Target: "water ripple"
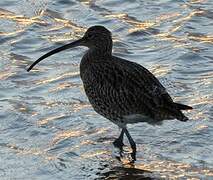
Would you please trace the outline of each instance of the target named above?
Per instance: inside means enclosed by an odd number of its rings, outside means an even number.
[[[115,1],[111,0],[107,1],[84,0],[72,1],[59,0],[54,2],[48,0],[28,1],[12,1],[6,0],[0,2],[0,54],[0,136],[0,156],[1,160],[0,171],[0,179],[9,179],[72,179],[76,177],[80,179],[207,179],[213,178],[212,133],[213,99],[212,95],[213,81],[213,56],[212,45],[213,41],[212,26],[212,1],[208,0],[162,1]],[[120,162],[116,158],[116,150],[112,148],[112,143],[119,133],[118,129],[110,122],[94,112],[85,95],[79,73],[79,63],[86,49],[77,48],[51,57],[37,66],[31,73],[26,72],[27,66],[43,54],[63,44],[80,38],[88,27],[97,24],[103,25],[112,30],[114,46],[113,54],[141,64],[155,74],[164,85],[175,101],[193,106],[194,110],[183,112],[189,117],[190,121],[183,123],[176,121],[166,121],[160,126],[151,126],[144,123],[129,126],[130,132],[137,143],[138,149],[137,160],[134,164],[129,161],[129,154],[131,150],[125,138],[124,155]]]

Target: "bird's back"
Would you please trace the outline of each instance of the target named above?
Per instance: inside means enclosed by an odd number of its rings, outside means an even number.
[[[84,85],[85,91],[87,95],[89,100],[96,112],[111,120],[125,120],[125,117],[131,117],[135,115],[143,115],[140,117],[148,117],[152,119],[156,122],[158,122],[164,119],[172,119],[176,118],[180,120],[186,120],[186,118],[174,102],[166,90],[154,75],[142,66],[136,63],[132,62],[113,56],[103,56],[100,58],[92,58],[87,54],[83,57],[80,68],[81,72],[81,77]]]

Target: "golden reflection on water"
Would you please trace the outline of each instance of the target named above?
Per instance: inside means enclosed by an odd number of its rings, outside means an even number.
[[[93,3],[95,1],[91,0],[81,0],[79,1],[85,5],[89,5]]]
[[[213,104],[213,100],[212,98],[205,95],[202,95],[198,93],[196,93],[191,96],[194,96],[188,99],[191,100],[187,103],[189,104],[194,108],[192,115],[190,112],[190,115],[191,119],[196,120],[205,120],[207,117],[205,113],[206,113],[205,110],[202,111],[198,108],[197,107],[202,105],[204,108],[206,104],[207,105]]]
[[[83,108],[87,108],[92,106],[91,105],[87,103],[83,103],[85,102],[81,103],[77,103],[73,104],[73,110],[72,108],[73,112],[77,112],[83,109]]]
[[[166,21],[172,21],[173,25],[168,31],[159,33],[158,33],[154,36],[160,39],[160,40],[169,41],[176,43],[177,44],[173,46],[178,48],[184,46],[188,46],[192,43],[189,43],[188,39],[191,40],[197,41],[203,43],[213,43],[213,35],[211,35],[205,36],[207,35],[194,36],[190,34],[183,37],[172,35],[172,33],[179,31],[186,22],[192,19],[192,17],[199,15],[204,13],[204,11],[196,9],[192,11],[187,15],[183,17],[182,18],[180,12],[176,12],[165,14],[163,14],[153,20],[146,20],[143,22],[133,18],[129,17],[128,14],[124,13],[110,14],[105,15],[104,17],[109,18],[115,18],[120,20],[133,26],[133,27],[128,30],[130,34],[131,33],[137,31],[145,30],[155,26],[159,26],[162,23]],[[198,1],[197,1],[195,2],[191,2],[194,3],[198,3]],[[193,49],[196,51],[193,47],[191,47],[193,51]],[[203,2],[201,1],[199,1],[199,2]]]
[[[54,107],[63,105],[64,106],[68,106],[72,109],[69,109],[73,112],[77,112],[85,108],[91,107],[91,106],[88,102],[80,101],[80,100],[72,98],[73,101],[65,102],[67,101],[55,101],[43,102],[40,104],[48,107],[46,108],[52,108]],[[47,117],[47,119],[50,118],[52,117]],[[76,101],[77,100],[77,103]]]
[[[116,171],[119,171],[118,176],[120,172],[121,174],[122,169],[126,172],[130,171],[131,172],[136,172],[136,171],[140,172],[140,170],[146,172],[151,172],[151,178],[156,176],[162,178],[168,179],[172,179],[176,180],[182,178],[195,179],[201,175],[207,177],[213,177],[213,169],[209,168],[205,168],[194,167],[187,163],[178,162],[169,160],[161,160],[157,158],[150,160],[146,160],[146,162],[142,159],[138,159],[134,164],[130,163],[128,159],[122,159],[122,166],[121,168],[107,173],[114,173],[114,177],[116,177]],[[29,155],[38,156],[48,161],[46,162],[53,161],[57,161],[59,154],[53,154],[48,152],[47,150],[61,141],[69,138],[78,137],[88,134],[83,130],[68,130],[64,131],[58,133],[53,140],[50,145],[48,149],[30,148],[21,148],[13,144],[7,144],[6,146],[20,155],[25,156]],[[107,150],[97,149],[99,150],[94,150],[86,152],[81,153],[79,158],[84,159],[100,159],[108,161],[112,158],[111,155],[111,150]],[[90,140],[83,140],[73,147],[67,147],[65,151],[66,152],[72,151],[79,148],[84,145],[92,145],[94,142]],[[208,128],[206,125],[199,125],[196,130],[200,130]],[[107,129],[103,129],[99,132],[98,128],[97,133],[101,133]],[[117,165],[113,163],[113,164],[109,165],[112,167]],[[110,143],[112,142],[107,142]]]
[[[203,43],[213,43],[213,35],[200,35],[198,36],[188,35],[188,38],[191,40],[197,41]]]
[[[75,137],[79,137],[84,135],[86,133],[82,130],[67,130],[65,131],[64,131],[57,133],[53,140],[52,141],[51,146],[56,145],[54,144],[58,144],[58,142],[62,141],[69,138]]]
[[[171,41],[176,43],[177,44],[173,47],[189,46],[192,44],[190,43],[189,43],[188,39],[190,39],[190,36],[193,37],[193,35],[189,35],[180,37],[178,36],[172,35],[172,33],[179,31],[186,22],[192,19],[193,16],[199,15],[204,13],[204,11],[198,10],[193,10],[187,15],[183,17],[181,17],[172,21],[175,24],[166,32],[160,33],[156,35],[156,37],[162,40]],[[201,42],[205,42],[207,41],[202,41],[205,39],[200,38],[199,41]],[[192,48],[193,50],[193,47]]]
[[[46,106],[48,107],[46,108],[51,108],[64,103],[60,102],[50,101],[44,101],[46,102],[42,102],[39,104]]]
[[[166,21],[170,20],[176,17],[180,16],[180,13],[178,13],[174,12],[174,13],[163,14],[158,17],[155,18],[157,19],[151,20],[147,20],[144,22],[126,21],[135,27],[130,29],[129,30],[130,34],[132,32],[138,31],[145,30],[152,27],[157,26],[158,26],[162,23]]]
[[[48,147],[43,149],[37,148],[22,148],[14,144],[5,144],[4,146],[10,149],[15,151],[17,154],[22,155],[29,155],[38,156],[42,158],[44,158],[44,160],[53,161],[57,160],[59,154],[53,154],[49,152],[48,151],[54,146],[60,142],[67,139],[72,138],[76,138],[82,136],[89,135],[90,133],[91,132],[87,132],[84,130],[75,130],[71,129],[73,130],[67,130],[58,132],[50,143],[47,142]],[[96,150],[88,152],[82,153],[80,157],[85,159],[90,158],[97,157],[104,154],[108,155],[112,152],[110,151],[104,150],[98,149],[100,150]],[[74,149],[79,149],[81,146],[94,144],[95,143],[91,140],[85,140],[81,141],[76,145],[69,147],[68,145],[65,149],[66,152],[76,150]],[[104,132],[109,129],[107,128],[99,128],[101,129],[96,129],[96,130],[92,132],[92,135],[96,135]],[[50,121],[57,119],[55,118],[60,118],[64,116],[62,115],[63,116],[54,117],[47,119],[43,121],[44,124],[49,123],[45,121]]]
[[[20,33],[25,31],[25,29],[19,29],[21,30],[17,30],[12,32],[1,32],[0,30],[0,36],[11,36],[16,35]]]
[[[21,148],[14,144],[6,144],[6,147],[10,149],[15,151],[18,155],[30,155],[39,156],[49,161],[50,160],[56,160],[57,158],[56,156],[47,152],[47,150],[43,150],[39,148]]]
[[[62,42],[76,39],[76,34],[74,33],[64,33],[61,35],[57,35],[59,34],[46,36],[46,39],[51,42]],[[57,27],[54,27],[54,29],[57,28],[57,29],[60,28],[58,25]],[[64,28],[64,26],[60,26],[62,27],[61,28]]]
[[[34,23],[37,23],[41,25],[46,25],[46,22],[40,19],[41,16],[36,16],[29,18],[30,17],[26,17],[22,15],[17,15],[11,12],[3,10],[4,9],[0,9],[0,18],[14,21],[17,23],[21,24],[22,25],[26,25],[24,26],[30,25]]]
[[[158,17],[154,20],[147,20],[143,22],[133,18],[129,17],[128,14],[124,13],[110,14],[105,15],[104,17],[109,18],[115,18],[124,21],[125,23],[129,23],[131,25],[135,27],[129,29],[130,34],[132,32],[143,30],[145,30],[151,27],[160,25],[160,23],[162,23],[164,21],[180,16],[180,13],[178,13],[174,12],[174,13],[163,14]]]
[[[61,35],[58,34],[54,35],[47,35],[47,40],[48,40],[52,42],[60,42],[64,41],[73,40],[82,37],[84,33],[86,30],[86,28],[79,26],[75,24],[69,20],[64,19],[54,18],[54,22],[55,22],[53,26],[46,30],[46,31],[51,32],[49,31],[54,31],[66,28],[72,29],[72,32],[68,32],[64,33]]]
[[[177,37],[173,35],[170,34],[170,32],[166,32],[164,33],[160,33],[154,36],[157,38],[163,41],[169,41],[175,43],[175,46],[173,47],[183,47],[188,45],[189,43],[187,42],[185,37]]]
[[[1,71],[0,76],[0,80],[5,80],[10,77],[16,74],[16,72],[12,72],[8,70],[9,71]]]
[[[192,4],[203,3],[209,1],[207,0],[191,0],[187,3]]]
[[[60,80],[67,77],[75,77],[80,75],[80,72],[69,72],[62,74],[56,77],[44,79],[42,81],[42,79],[37,81],[36,84],[38,85],[50,83],[55,81]]]
[[[209,168],[200,168],[191,166],[190,164],[184,163],[168,160],[162,160],[158,159],[154,160],[151,160],[144,162],[143,159],[138,159],[134,164],[129,162],[129,160],[123,158],[122,162],[122,166],[120,169],[116,170],[113,171],[115,178],[116,176],[115,171],[117,171],[121,172],[121,171],[123,167],[126,172],[130,169],[130,172],[139,171],[149,172],[151,173],[151,177],[155,177],[156,176],[161,178],[170,179],[176,180],[181,178],[194,179],[195,179],[201,175],[201,176],[205,176],[206,178],[210,177],[209,178],[213,176],[213,169]],[[6,146],[20,155],[29,155],[38,156],[49,162],[50,161],[54,161],[58,159],[58,154],[54,155],[50,153],[48,153],[48,149],[40,150],[42,149],[36,148],[32,148],[28,149],[24,148],[21,148],[13,144],[7,144]],[[86,159],[93,158],[97,159],[101,158],[102,160],[106,159],[106,161],[109,161],[111,151],[107,150],[103,150],[99,149],[100,150],[95,150],[87,152],[81,153],[80,158]],[[64,139],[72,137],[77,137],[81,135],[83,131],[67,131],[57,137],[59,137],[59,139],[55,138],[52,145],[57,144],[62,136]],[[79,147],[86,144],[90,144],[94,142],[88,141],[82,141],[84,142],[80,142]],[[109,165],[113,168],[114,164]],[[70,152],[70,149],[66,149],[69,150]]]
[[[204,13],[204,11],[197,9],[196,9],[192,11],[187,15],[185,16],[180,18],[173,21],[174,23],[178,23],[176,24],[178,25],[182,24],[182,26],[184,22],[185,23],[187,21],[193,19],[191,18],[197,15],[200,15]]]
[[[58,115],[49,117],[39,120],[38,120],[37,124],[39,125],[37,126],[40,126],[48,124],[48,123],[62,118],[66,116],[64,115]]]
[[[177,12],[170,12],[172,13],[168,13],[159,15],[160,16],[155,18],[157,19],[155,21],[159,23],[162,21],[166,20],[167,21],[171,21],[173,19],[181,16],[181,13]]]
[[[194,105],[210,104],[213,104],[213,99],[212,99],[209,97],[199,95],[195,96],[192,100],[191,98],[191,104]]]
[[[75,146],[70,146],[69,148],[69,146],[65,148],[66,153],[67,152],[74,151],[79,151],[81,147],[82,149],[83,146],[94,145],[95,144],[94,141],[90,140],[84,140],[80,142],[79,143],[74,145]]]
[[[54,18],[55,22],[59,22],[59,23],[63,24],[64,27],[68,27],[73,29],[75,32],[83,34],[86,30],[86,28],[79,26],[78,25],[74,23],[69,20],[64,19],[60,18],[62,19],[56,18]]]
[[[130,29],[129,30],[130,33],[133,32],[141,30],[144,30],[149,28],[155,25],[155,22],[148,21],[142,22],[132,18],[127,15],[129,14],[124,13],[121,13],[117,14],[108,14],[103,17],[110,18],[115,18],[120,20],[126,23],[128,23],[132,25],[133,26],[135,27]]]
[[[169,66],[163,65],[165,66],[159,65],[158,64],[153,66],[152,66],[150,70],[155,76],[159,77],[163,77],[171,72],[171,68]]]
[[[199,131],[204,130],[209,128],[207,127],[209,126],[205,125],[201,124],[203,125],[199,125],[195,127],[195,131]]]
[[[183,37],[177,37],[173,35],[170,35],[173,33],[177,31],[182,28],[182,27],[186,21],[190,20],[193,16],[200,14],[201,14],[204,12],[200,10],[195,10],[191,12],[187,15],[183,17],[181,17],[172,21],[175,24],[166,32],[160,33],[155,36],[158,37],[162,40],[167,40],[176,42],[180,43],[187,42],[187,41],[186,37],[182,38]]]
[[[11,36],[16,35],[22,32],[25,32],[26,28],[27,27],[33,24],[38,24],[42,26],[48,26],[47,30],[45,31],[51,32],[49,31],[54,31],[66,28],[70,28],[74,32],[70,33],[66,33],[62,35],[64,36],[52,35],[46,36],[48,41],[56,42],[60,42],[62,41],[75,39],[82,36],[86,29],[74,23],[73,23],[69,20],[52,17],[53,22],[50,24],[44,20],[41,20],[42,16],[50,16],[54,14],[48,14],[48,12],[43,10],[39,13],[39,15],[32,17],[28,17],[21,15],[17,15],[12,12],[4,10],[5,9],[0,9],[0,19],[6,19],[4,20],[12,21],[18,24],[20,24],[11,32],[6,32],[0,31],[0,36]]]
[[[101,150],[95,150],[97,151],[89,152],[88,152],[81,154],[81,157],[85,159],[90,158],[96,157],[104,154],[109,154],[110,152],[111,151]]]
[[[86,134],[86,136],[90,135],[90,134],[94,136],[94,135],[98,135],[106,132],[109,128],[98,128],[100,129],[96,129],[90,132],[91,131],[81,130],[83,129],[77,130],[72,129],[58,132],[53,139],[51,143],[51,147],[52,146],[56,144],[58,144],[58,142],[60,142],[69,138],[85,136]],[[78,147],[82,145],[89,144],[93,141],[89,140],[86,140],[85,142],[85,140],[81,142],[77,145]]]
[[[193,16],[199,15],[205,12],[197,9],[190,12],[187,16],[181,17],[181,14],[178,12],[174,12],[160,15],[153,20],[146,20],[143,22],[136,19],[132,17],[125,13],[107,14],[104,15],[105,18],[112,18],[118,19],[133,26],[133,27],[128,30],[131,33],[137,31],[145,30],[155,26],[159,26],[163,22],[167,21],[171,21],[175,24],[166,32],[161,32],[154,36],[162,40],[171,41],[177,43],[175,47],[185,46],[189,46],[188,39],[204,43],[213,43],[213,39],[212,35],[204,36],[198,36],[188,35],[184,37],[177,37],[171,34],[180,29],[185,23],[187,21],[191,20]],[[55,35],[51,35],[47,36],[47,40],[54,42],[58,42],[67,40],[76,39],[76,37],[81,37],[86,30],[86,28],[77,25],[69,20],[53,17],[54,22],[52,26],[46,30],[49,31],[59,30],[63,28],[70,28],[75,32],[71,33],[66,33],[61,36]],[[49,15],[47,11],[42,11],[39,16],[35,16],[31,18],[26,17],[21,15],[15,15],[14,13],[0,9],[0,18],[14,21],[25,26],[28,26],[34,23],[38,23],[42,25],[47,25],[47,22],[46,22],[40,18],[44,15]],[[24,31],[24,28],[11,32],[0,32],[0,35],[10,36]],[[200,3],[204,1],[192,1],[188,3]],[[90,1],[84,1],[87,5],[90,4]]]
[[[69,82],[63,82],[65,83],[60,83],[56,85],[56,87],[51,89],[51,90],[48,91],[51,92],[57,92],[65,89],[69,89],[74,87],[78,87],[81,85]]]
[[[205,120],[206,116],[203,112],[197,110],[196,109],[191,117],[193,120]]]
[[[190,164],[178,162],[167,160],[161,161],[163,160],[151,160],[150,162],[142,163],[135,163],[134,168],[145,170],[154,173],[160,174],[161,179],[162,178],[171,179],[177,180],[175,179],[185,178],[190,179],[199,177],[199,175],[203,175],[207,177],[209,176],[210,178],[213,174],[213,169],[205,168],[202,169],[191,166]],[[130,167],[130,163],[125,166]]]
[[[205,76],[200,78],[200,81],[202,81],[202,84],[207,86],[208,85],[212,85],[213,83],[213,73],[206,73]]]
[[[160,26],[160,24],[166,21],[171,21],[173,24],[171,28],[167,31],[158,33],[154,36],[159,39],[165,41],[170,41],[174,43],[174,47],[178,48],[183,46],[186,47],[190,48],[194,51],[195,51],[199,50],[194,47],[190,47],[191,45],[192,44],[188,41],[190,40],[197,41],[203,43],[213,43],[213,35],[207,35],[209,36],[204,35],[196,36],[190,34],[180,37],[172,34],[180,30],[185,23],[193,18],[193,17],[204,13],[204,11],[197,9],[192,11],[187,15],[182,17],[180,13],[179,12],[175,12],[166,14],[163,14],[153,20],[147,20],[143,21],[143,22],[133,18],[129,17],[128,14],[124,13],[110,14],[105,15],[104,17],[109,18],[115,18],[120,20],[133,26],[133,27],[128,30],[129,32],[130,33],[148,29],[156,26]],[[192,3],[204,2],[202,1],[197,1],[193,2],[192,0]]]
[[[39,156],[45,159],[46,160],[56,160],[57,158],[56,156],[46,152],[45,150],[42,150],[38,148],[32,148],[30,149],[26,149],[19,151],[18,150],[18,154],[23,155],[32,155]]]

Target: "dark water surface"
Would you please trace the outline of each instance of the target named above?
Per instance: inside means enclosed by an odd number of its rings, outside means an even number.
[[[77,1],[71,0],[1,0],[0,5],[0,179],[118,179],[118,177],[125,179],[141,179],[145,177],[168,179],[213,179],[213,46],[213,0],[158,0],[127,0],[92,1],[82,0]],[[119,135],[119,130],[116,126],[93,111],[85,95],[79,75],[79,67],[80,59],[87,48],[78,48],[58,54],[47,59],[41,63],[30,73],[26,72],[26,68],[39,57],[46,52],[65,43],[72,41],[81,36],[88,27],[97,24],[102,24],[111,30],[113,34],[114,48],[113,53],[117,56],[140,63],[154,73],[164,85],[176,101],[194,106],[194,110],[185,113],[191,120],[185,123],[177,121],[166,121],[160,126],[152,126],[142,123],[129,126],[129,130],[138,145],[137,161],[133,164],[129,164],[128,157],[129,146],[125,147],[126,153],[121,163],[116,159],[112,141]]]

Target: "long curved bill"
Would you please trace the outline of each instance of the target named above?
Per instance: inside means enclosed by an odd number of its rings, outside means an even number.
[[[53,50],[45,54],[35,61],[27,70],[28,72],[37,64],[44,59],[52,55],[67,49],[75,47],[84,45],[83,42],[84,44],[84,40],[83,38],[78,40],[77,40],[73,42],[60,47]]]

